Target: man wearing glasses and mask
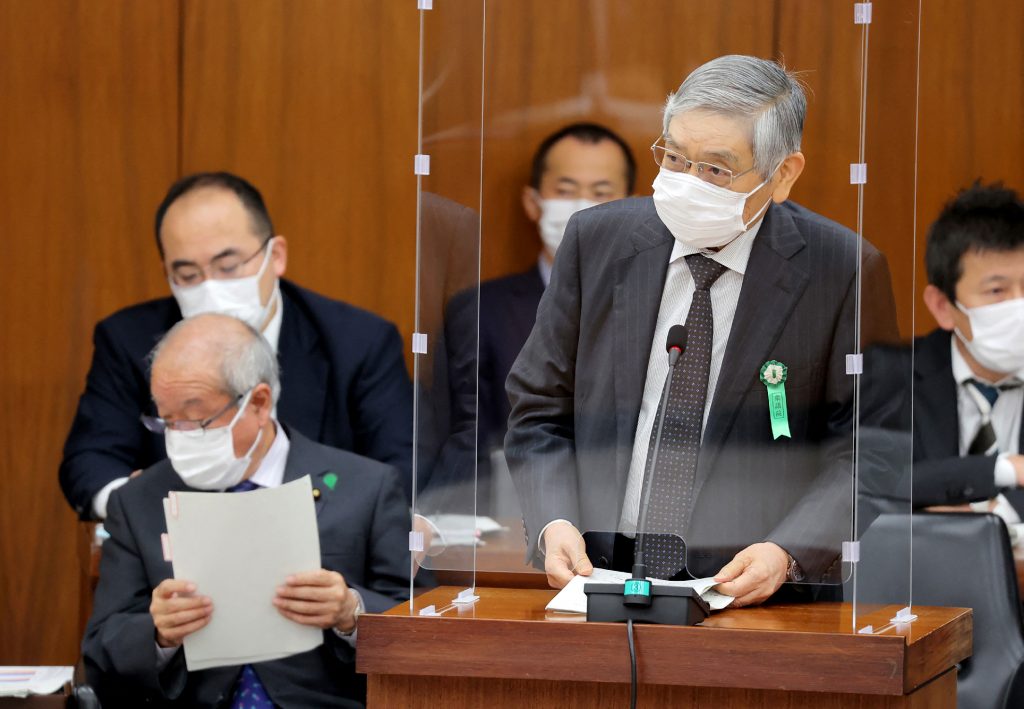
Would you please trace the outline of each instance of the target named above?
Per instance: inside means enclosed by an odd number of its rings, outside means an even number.
[[[662,138],[652,147],[659,169],[653,197],[623,200],[585,210],[570,220],[531,334],[507,379],[512,407],[505,451],[523,506],[530,555],[545,566],[550,584],[559,587],[596,565],[630,572],[641,509],[645,509],[647,575],[663,578],[714,577],[739,606],[763,602],[789,580],[815,584],[839,582],[841,542],[852,539],[853,377],[846,373],[846,355],[856,352],[858,263],[863,268],[863,342],[897,336],[891,291],[884,257],[849,230],[787,200],[806,162],[800,148],[806,103],[800,83],[777,63],[746,56],[725,56],[698,67],[666,102]],[[671,371],[665,341],[672,326],[686,323],[686,341]],[[670,370],[671,381],[656,461],[657,414]],[[783,386],[782,405],[768,406]]]
[[[212,311],[237,317],[261,332],[277,355],[282,369],[282,396],[276,407],[279,419],[313,440],[397,466],[403,473],[403,484],[410,495],[412,388],[403,360],[401,338],[394,325],[368,312],[311,292],[283,278],[287,263],[287,241],[275,232],[259,190],[242,178],[225,172],[193,174],[174,183],[158,208],[155,221],[156,241],[173,296],[132,306],[105,318],[95,328],[93,360],[64,451],[59,478],[66,497],[81,518],[105,518],[108,496],[132,474],[166,457],[163,440],[144,429],[138,416],[151,413],[146,356],[160,337],[182,318]]]

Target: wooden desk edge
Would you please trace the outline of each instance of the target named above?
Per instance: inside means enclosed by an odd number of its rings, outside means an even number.
[[[908,644],[904,635],[860,635],[845,633],[756,630],[737,628],[682,628],[659,626],[638,626],[636,632],[642,682],[656,684],[902,695],[940,675],[969,654],[970,611],[962,610],[940,627]],[[388,615],[363,615],[357,656],[358,671],[370,674],[517,678],[628,683],[629,669],[622,625],[548,622],[494,618],[446,618],[407,616],[395,609]],[[774,635],[772,655],[762,652],[767,635]]]

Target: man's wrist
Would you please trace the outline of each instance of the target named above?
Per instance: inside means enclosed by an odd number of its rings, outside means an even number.
[[[361,595],[356,589],[349,587],[348,591],[351,598],[355,601],[355,605],[349,616],[351,620],[351,625],[345,624],[344,627],[341,623],[333,628],[334,632],[341,637],[347,637],[352,635],[357,628],[359,616],[365,611],[365,606]]]

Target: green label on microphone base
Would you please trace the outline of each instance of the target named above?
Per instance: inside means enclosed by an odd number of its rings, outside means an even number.
[[[627,596],[635,595],[642,596],[649,596],[651,584],[649,580],[635,579],[629,579],[624,582],[624,595]]]

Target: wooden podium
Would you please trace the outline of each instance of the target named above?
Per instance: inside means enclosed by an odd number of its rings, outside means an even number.
[[[887,606],[858,616],[858,627],[873,624],[876,634],[854,634],[851,629],[851,608],[848,604],[822,603],[727,610],[713,614],[701,627],[635,626],[640,707],[781,707],[936,708],[956,706],[956,663],[971,655],[972,616],[969,609],[915,608],[918,619],[908,625],[893,627],[888,621],[899,609]],[[383,614],[361,616],[356,669],[368,675],[368,706],[372,709],[550,707],[627,708],[631,675],[625,625],[585,622],[581,617],[545,612],[554,590],[477,588],[480,599],[471,606],[447,610],[440,617],[410,616],[407,603]],[[442,586],[418,597],[416,607],[447,607],[460,589]]]

